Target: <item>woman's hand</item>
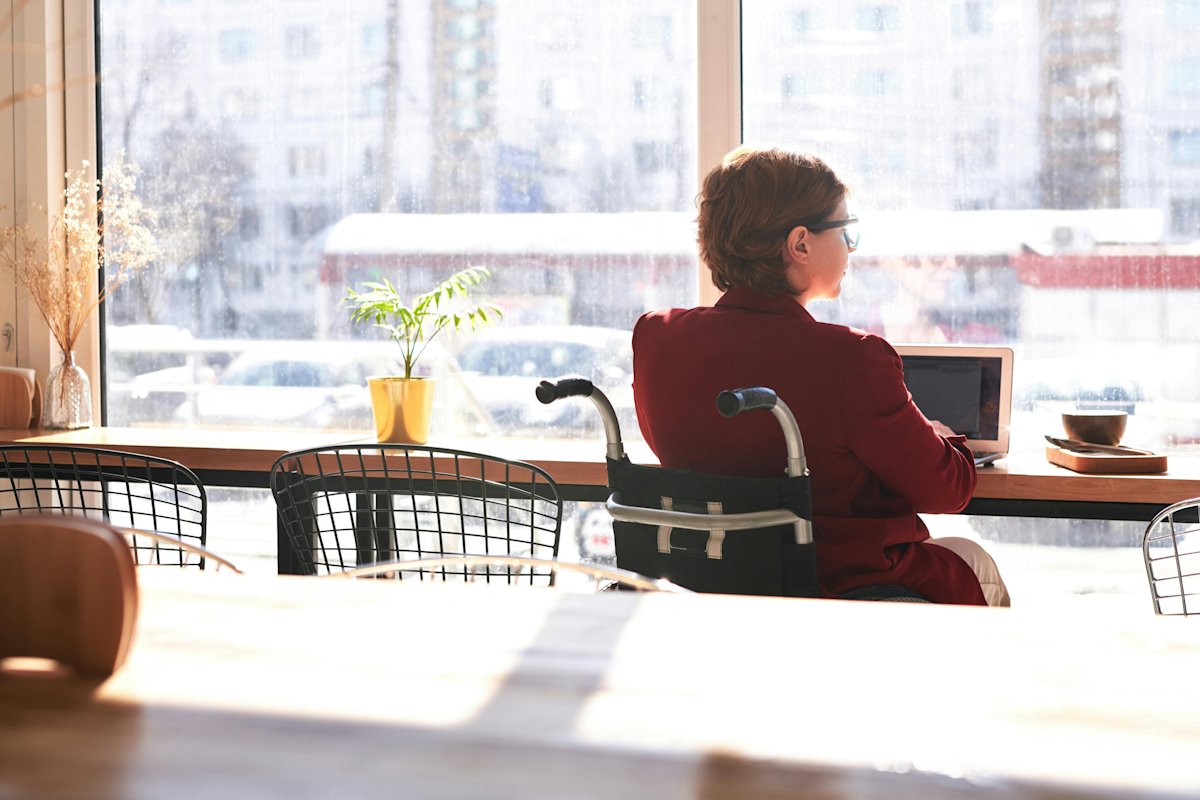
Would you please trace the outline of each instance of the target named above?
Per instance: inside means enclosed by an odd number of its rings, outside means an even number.
[[[957,434],[950,428],[939,421],[934,420],[930,420],[930,423],[936,432],[943,437],[952,437],[960,434]]]

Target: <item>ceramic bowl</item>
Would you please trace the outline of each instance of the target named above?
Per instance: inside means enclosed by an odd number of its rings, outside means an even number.
[[[1127,412],[1107,411],[1077,411],[1062,414],[1063,427],[1069,439],[1096,444],[1118,445],[1125,431],[1128,417]]]

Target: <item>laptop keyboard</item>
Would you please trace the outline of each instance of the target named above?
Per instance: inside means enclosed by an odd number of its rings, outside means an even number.
[[[974,453],[974,462],[976,467],[986,466],[1001,458],[1006,454],[1003,453]]]

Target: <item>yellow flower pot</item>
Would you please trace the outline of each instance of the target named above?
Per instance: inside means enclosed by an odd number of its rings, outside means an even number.
[[[426,444],[429,436],[435,380],[429,378],[369,377],[368,381],[378,442],[387,443]]]

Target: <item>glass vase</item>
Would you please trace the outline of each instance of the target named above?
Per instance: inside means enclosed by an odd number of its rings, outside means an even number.
[[[75,352],[63,353],[61,363],[52,370],[47,380],[42,420],[42,428],[69,430],[92,427],[92,403],[90,381],[84,370],[75,363]]]

